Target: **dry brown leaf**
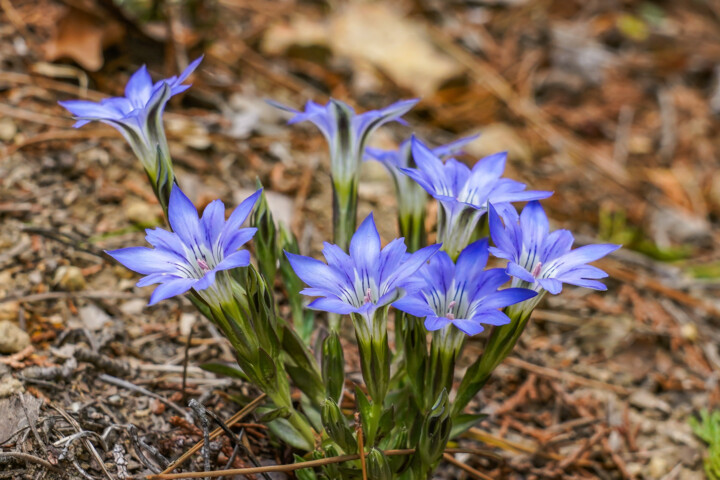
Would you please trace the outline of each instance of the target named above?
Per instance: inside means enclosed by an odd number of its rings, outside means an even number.
[[[104,48],[121,40],[124,34],[124,26],[117,22],[109,19],[102,19],[92,14],[70,7],[58,22],[53,36],[43,47],[46,60],[51,61],[66,57],[72,59],[85,69],[89,71],[98,71],[104,63],[103,52]]]

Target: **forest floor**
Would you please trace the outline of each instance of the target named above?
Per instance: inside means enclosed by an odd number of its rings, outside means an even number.
[[[413,131],[433,145],[481,132],[462,158],[469,162],[496,151],[509,150],[508,176],[556,194],[544,203],[555,228],[570,228],[580,243],[611,241],[625,247],[597,265],[609,273],[607,293],[570,288],[542,303],[513,355],[502,366],[471,407],[489,416],[458,443],[486,450],[486,455],[456,454],[456,465],[444,462],[436,478],[480,478],[468,466],[491,478],[701,479],[706,446],[694,435],[687,420],[720,401],[720,172],[717,152],[720,144],[720,5],[716,2],[453,1],[421,0],[386,3],[273,1],[157,2],[166,22],[140,22],[145,3],[98,0],[0,0],[0,345],[0,380],[0,478],[140,478],[167,459],[175,459],[203,438],[186,403],[193,398],[225,420],[260,394],[242,382],[213,375],[197,367],[207,361],[233,361],[229,346],[183,297],[146,307],[151,288],[134,287],[138,277],[112,261],[102,250],[144,244],[143,228],[162,224],[162,213],[137,161],[115,130],[92,124],[77,130],[57,100],[120,95],[130,73],[145,62],[155,79],[173,75],[202,53],[205,57],[187,93],[167,106],[166,129],[183,189],[200,208],[216,197],[232,207],[254,190],[257,177],[265,185],[275,217],[293,227],[303,252],[315,255],[331,233],[329,167],[324,138],[310,125],[285,126],[288,116],[265,103],[268,98],[300,108],[308,98],[322,103],[332,95],[367,111],[407,97],[422,100],[406,118],[410,126],[390,125],[376,134],[373,144],[390,149]],[[250,413],[236,429],[253,455],[232,456],[233,443],[223,435],[212,443],[212,469],[293,462],[291,450],[277,447]],[[396,236],[393,184],[378,164],[365,163],[360,191],[360,218],[374,210],[384,242]],[[464,365],[482,350],[482,335],[466,348]],[[198,454],[176,471],[202,471],[203,458]]]

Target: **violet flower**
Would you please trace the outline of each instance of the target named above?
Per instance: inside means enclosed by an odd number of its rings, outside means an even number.
[[[421,142],[414,140],[412,144],[412,153],[418,168],[401,168],[402,171],[415,181],[440,202],[438,225],[438,241],[443,242],[444,248],[452,259],[456,259],[460,252],[470,241],[479,220],[487,211],[490,204],[502,209],[510,207],[511,202],[538,200],[551,196],[553,192],[541,191],[528,191],[525,184],[506,178],[501,178],[505,167],[507,152],[502,152],[486,157],[478,161],[472,169],[452,158],[445,163]]]
[[[295,272],[309,287],[300,292],[305,295],[320,297],[309,304],[309,308],[340,314],[359,314],[367,319],[371,318],[375,310],[392,303],[417,286],[417,280],[414,275],[427,260],[439,250],[440,245],[428,246],[412,254],[406,254],[406,247],[402,238],[395,239],[381,249],[380,237],[376,228],[372,213],[361,224],[351,240],[348,254],[336,245],[324,243],[323,253],[327,264],[315,259],[286,252],[286,256]]]
[[[131,247],[105,252],[129,269],[146,276],[137,283],[139,287],[160,283],[150,297],[150,305],[194,289],[211,305],[216,305],[231,298],[228,283],[215,278],[219,272],[249,265],[250,257],[248,250],[238,250],[254,236],[257,228],[240,228],[249,215],[260,195],[261,189],[244,200],[225,221],[225,206],[221,200],[212,201],[205,209],[201,219],[193,204],[176,185],[171,191],[168,212],[168,221],[174,232],[159,228],[146,230],[146,240],[155,248],[141,247]]]
[[[599,259],[618,249],[620,245],[606,244],[588,245],[572,250],[574,239],[572,233],[567,230],[557,230],[550,233],[547,215],[538,201],[528,203],[519,216],[513,211],[504,212],[504,219],[491,207],[489,220],[491,236],[496,246],[490,248],[490,252],[497,257],[508,260],[507,273],[515,278],[512,284],[526,286],[539,292],[546,291],[552,294],[561,293],[563,283],[599,290],[607,290],[606,286],[598,280],[607,277],[607,273],[588,263]]]
[[[325,106],[310,101],[306,102],[305,111],[300,111],[272,102],[272,105],[296,114],[288,123],[293,124],[308,120],[316,125],[325,137],[329,146],[331,161],[331,173],[334,191],[334,242],[343,249],[347,248],[350,238],[355,231],[357,211],[357,191],[359,174],[365,148],[370,135],[378,128],[386,123],[393,121],[403,122],[400,117],[406,113],[416,104],[418,100],[406,100],[395,103],[383,109],[370,111],[357,115],[353,108],[339,100],[331,99]]]
[[[425,282],[420,290],[393,303],[394,307],[417,317],[425,318],[425,327],[431,332],[453,325],[468,335],[476,335],[484,330],[483,325],[504,325],[510,322],[510,318],[498,309],[521,302],[537,295],[534,291],[524,288],[497,289],[510,279],[502,268],[485,269],[488,258],[488,240],[484,239],[472,243],[465,248],[454,264],[446,252],[438,252],[418,274]]]
[[[58,103],[72,113],[77,121],[74,126],[78,128],[92,121],[98,121],[114,127],[123,135],[142,164],[153,183],[154,188],[158,191],[158,182],[164,182],[164,186],[168,191],[174,179],[167,141],[164,131],[162,117],[165,107],[171,97],[187,90],[191,86],[183,84],[200,63],[203,56],[194,61],[178,76],[153,82],[145,64],[131,76],[125,88],[125,96],[107,98],[97,102],[82,100],[62,101]]]
[[[365,160],[374,160],[380,162],[389,172],[395,184],[396,194],[398,205],[398,217],[401,235],[405,237],[412,252],[425,245],[425,219],[427,199],[427,194],[423,188],[404,173],[401,169],[416,167],[411,148],[413,138],[403,141],[397,150],[384,150],[367,147]],[[442,158],[453,154],[479,136],[478,135],[463,138],[431,150],[435,156]]]

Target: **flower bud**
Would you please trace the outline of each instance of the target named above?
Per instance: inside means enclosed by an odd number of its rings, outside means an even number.
[[[327,396],[331,398],[338,404],[341,400],[344,383],[344,366],[345,364],[343,351],[339,336],[336,332],[332,331],[323,343],[322,350],[322,377],[325,387]]]

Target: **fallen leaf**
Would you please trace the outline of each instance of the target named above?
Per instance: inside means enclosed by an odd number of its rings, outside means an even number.
[[[75,8],[69,8],[59,20],[53,36],[43,47],[46,60],[51,61],[67,57],[72,59],[85,69],[89,71],[98,71],[104,63],[103,52],[104,48],[120,41],[124,34],[124,26],[118,22],[107,18],[103,19],[91,14]]]

